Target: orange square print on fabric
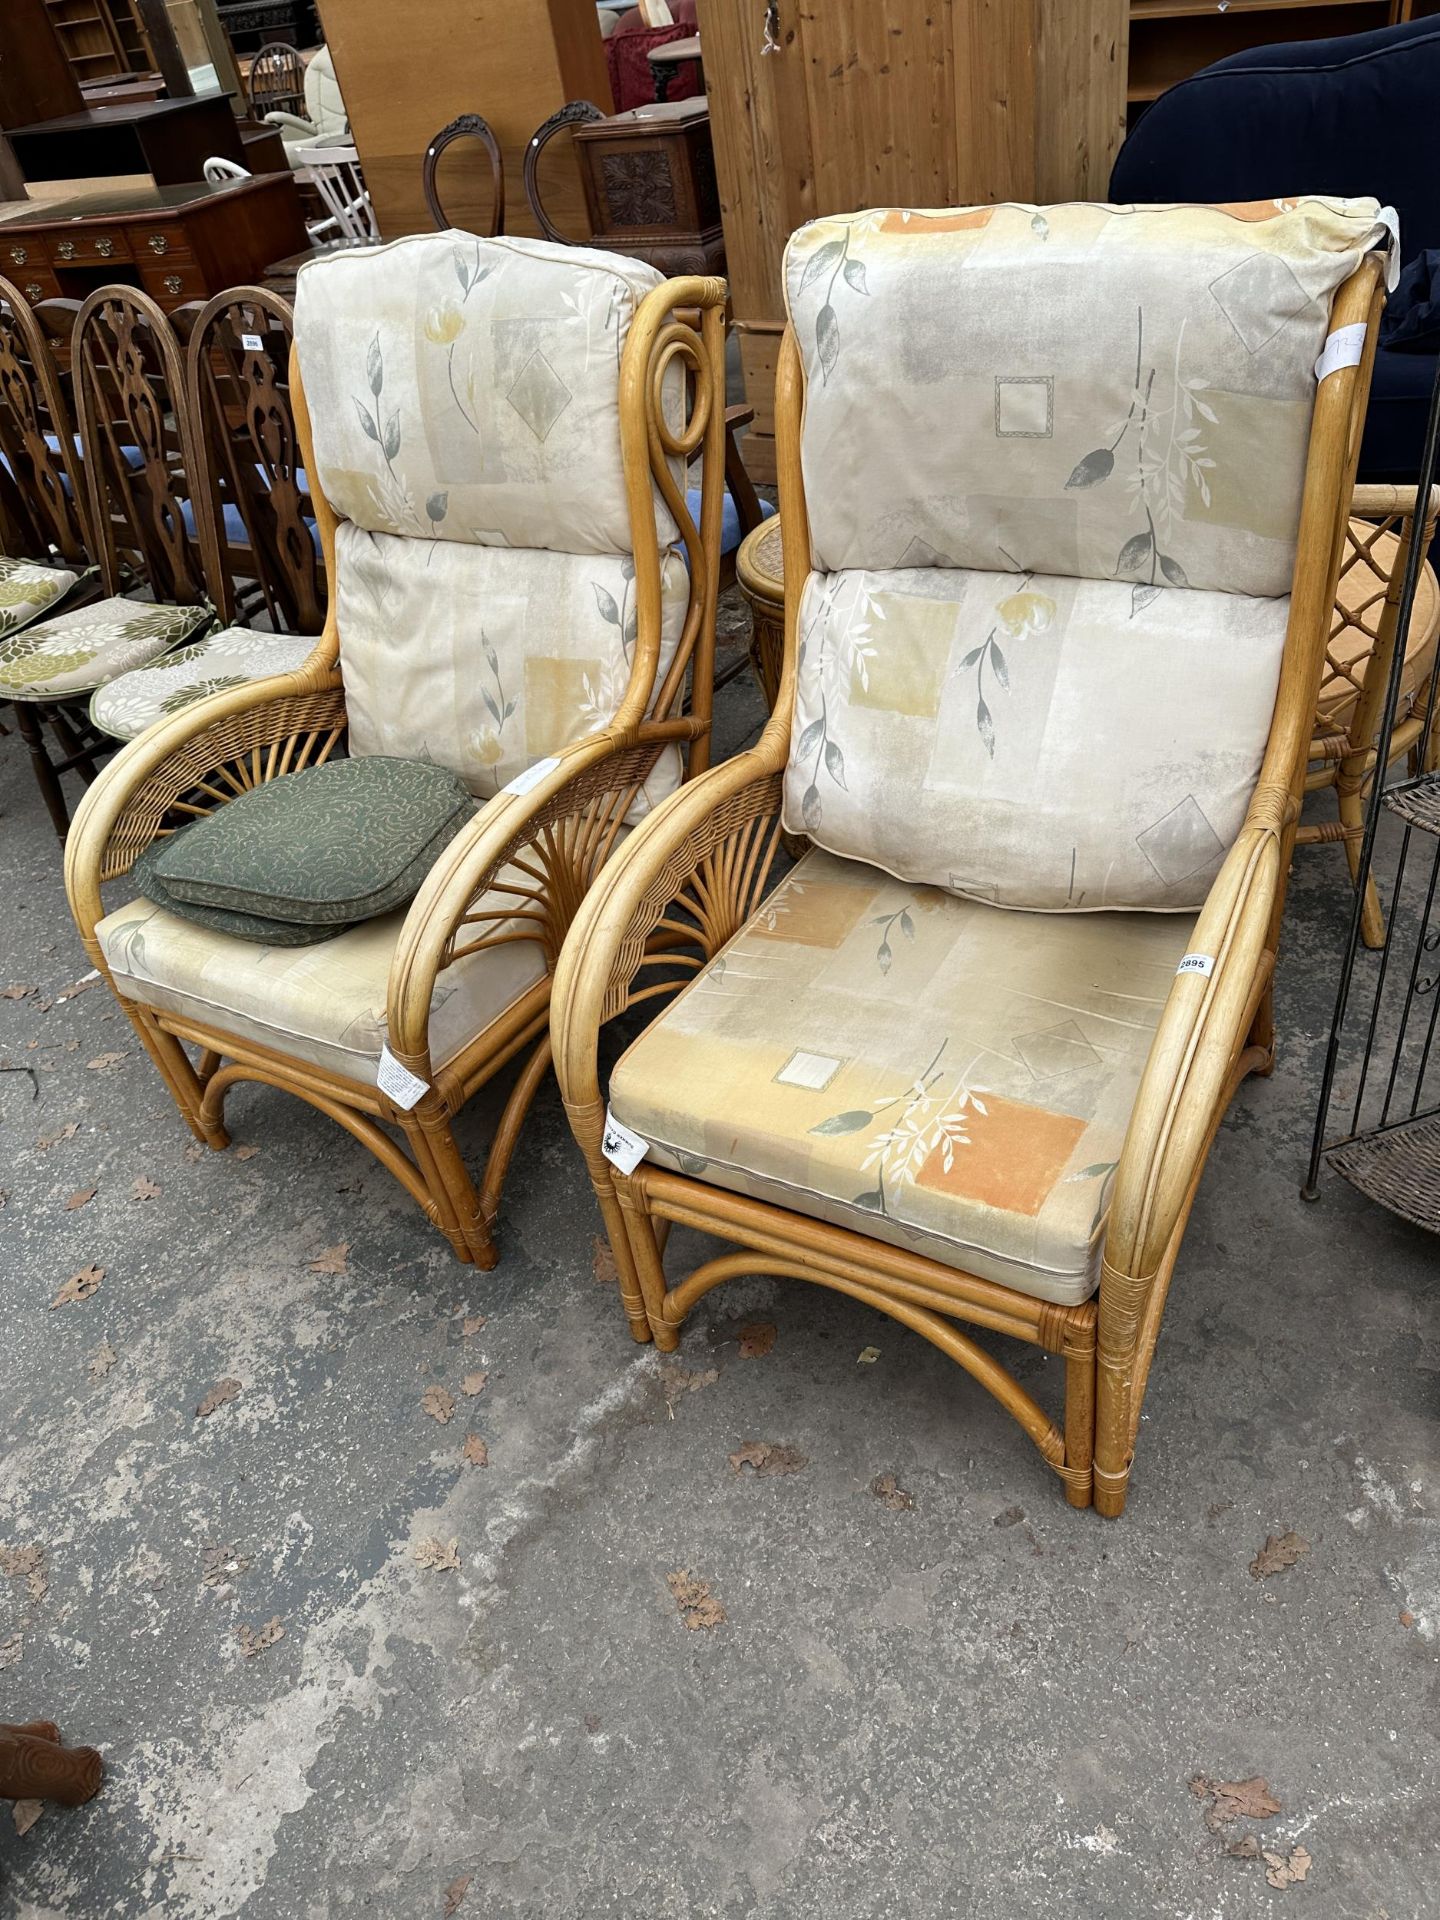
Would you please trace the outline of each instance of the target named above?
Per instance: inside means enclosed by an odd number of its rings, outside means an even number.
[[[950,1169],[944,1168],[945,1142],[940,1140],[919,1169],[916,1185],[1016,1215],[1036,1217],[1056,1184],[1087,1126],[1085,1120],[985,1093],[981,1095],[986,1110],[982,1115],[971,1106],[967,1116],[968,1143],[953,1145]]]

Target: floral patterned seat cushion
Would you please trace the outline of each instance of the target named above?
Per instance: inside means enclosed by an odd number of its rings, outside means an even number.
[[[1289,600],[1159,587],[1140,594],[1122,583],[919,568],[810,575],[800,614],[801,653],[785,800],[785,824],[833,851],[868,860],[892,873],[1006,906],[1046,910],[1197,910],[1243,822],[1267,740],[1287,626]]]
[[[37,619],[74,587],[79,577],[75,571],[0,556],[0,641]]]
[[[212,620],[209,607],[161,605],[116,596],[55,617],[0,642],[0,698],[46,701],[82,694],[163,654]]]
[[[362,1083],[375,1083],[386,1032],[389,969],[405,915],[402,910],[348,929],[320,944],[294,948],[265,947],[202,927],[139,898],[109,914],[96,928],[106,963],[122,996],[248,1040]],[[522,938],[463,957],[440,974],[432,999],[430,1025],[431,1061],[438,1070],[546,974],[540,945]],[[513,895],[496,903],[513,907]]]
[[[1193,924],[1177,916],[1005,914],[936,889],[908,887],[861,863],[810,853],[724,950],[626,1051],[610,1079],[611,1112],[645,1139],[658,1163],[928,1256],[1041,1299],[1076,1304],[1094,1291],[1113,1174],[1157,1023]]]
[[[314,639],[254,632],[244,628],[227,628],[191,645],[181,647],[98,688],[90,700],[90,719],[99,729],[122,741],[133,740],[151,726],[211,694],[299,668],[316,645]]]

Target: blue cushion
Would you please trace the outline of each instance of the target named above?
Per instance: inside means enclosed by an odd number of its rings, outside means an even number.
[[[722,513],[721,550],[722,555],[728,555],[737,550],[743,536],[738,509],[731,495],[727,489]],[[693,487],[686,492],[687,507],[692,519],[698,524],[701,507],[701,491]],[[760,500],[762,518],[771,517],[777,510],[770,502]]]

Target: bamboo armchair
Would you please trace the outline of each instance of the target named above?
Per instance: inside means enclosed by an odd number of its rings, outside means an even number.
[[[626,817],[663,756],[680,756],[680,777],[694,777],[708,765],[719,523],[723,496],[723,281],[696,278],[659,284],[635,308],[619,367],[617,471],[632,537],[633,600],[627,637],[628,676],[609,719],[505,783],[442,853],[395,931],[384,983],[380,1060],[344,1073],[234,1028],[219,1010],[207,1019],[116,993],[194,1136],[218,1151],[230,1143],[222,1114],[229,1089],[247,1079],[294,1094],[344,1126],[398,1179],[464,1262],[487,1268],[498,1258],[491,1230],[524,1116],[549,1066],[548,1006],[553,969],[577,905],[626,830]],[[66,849],[66,889],[87,953],[115,987],[103,942],[104,892],[155,839],[259,785],[345,752],[350,719],[340,665],[346,654],[347,619],[333,592],[323,636],[301,669],[214,696],[156,726],[113,760],[79,812]],[[469,969],[508,966],[527,955],[519,985],[442,1056],[432,1012]],[[468,1098],[516,1059],[521,1062],[476,1189],[455,1134],[454,1120]],[[335,583],[337,541],[346,528],[325,491],[298,348],[291,361],[291,396],[329,579]],[[689,566],[679,638],[662,673],[662,562],[656,499],[673,515]],[[697,455],[703,470],[701,513],[692,519],[676,472]],[[443,246],[447,273],[451,243],[473,238],[450,234],[399,244]],[[698,328],[676,323],[677,308],[698,311]],[[478,630],[471,678],[485,674]],[[672,403],[678,389],[689,391],[689,411]],[[428,500],[432,526],[444,503]]]
[[[1371,483],[1355,488],[1321,683],[1305,792],[1334,791],[1337,819],[1300,824],[1297,845],[1342,843],[1353,880],[1357,874],[1366,807],[1375,775],[1378,739],[1397,638],[1396,626],[1403,579],[1417,529],[1422,550],[1429,551],[1440,512],[1440,488],[1433,488],[1422,512],[1415,488]],[[1440,732],[1428,695],[1440,619],[1440,590],[1427,562],[1407,635],[1401,705],[1390,743],[1390,765],[1405,755],[1415,771],[1433,771],[1440,759]],[[1362,940],[1373,949],[1384,944],[1384,923],[1373,875],[1367,877],[1361,924]]]
[[[816,1282],[871,1305],[930,1340],[991,1393],[1029,1436],[1075,1506],[1118,1517],[1125,1504],[1140,1414],[1172,1273],[1207,1153],[1230,1099],[1246,1075],[1271,1071],[1274,1055],[1271,981],[1322,665],[1383,294],[1380,264],[1368,256],[1335,295],[1330,327],[1366,326],[1363,355],[1320,383],[1315,401],[1281,674],[1258,783],[1187,944],[1213,964],[1173,973],[1135,1097],[1108,1204],[1095,1215],[1101,1250],[1096,1294],[1069,1304],[1046,1299],[810,1211],[706,1177],[707,1159],[667,1149],[663,1165],[650,1142],[610,1117],[600,1063],[601,1028],[625,1011],[687,987],[697,995],[726,963],[727,943],[772,912],[782,799],[796,701],[800,603],[813,558],[801,445],[808,384],[793,325],[782,342],[775,396],[785,573],[784,656],[773,714],[757,744],[678,792],[628,840],[579,910],[556,971],[552,1019],[557,1076],[615,1256],[621,1302],[633,1338],[673,1350],[689,1311],[724,1280],[756,1273]],[[1044,1408],[966,1328],[1004,1334],[1064,1358],[1064,1410]],[[723,1239],[731,1247],[676,1278],[665,1274],[666,1237],[677,1223]],[[664,1058],[683,1079],[685,1026]],[[857,1116],[842,1114],[810,1133],[845,1132]],[[977,909],[993,922],[1053,918]],[[714,1125],[729,1138],[728,1110]]]

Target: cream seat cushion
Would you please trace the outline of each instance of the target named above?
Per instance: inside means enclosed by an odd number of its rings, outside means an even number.
[[[38,618],[75,585],[79,577],[77,571],[0,556],[0,638],[11,634]]]
[[[387,985],[392,956],[406,914],[402,911],[361,924],[323,943],[302,948],[268,948],[199,927],[140,898],[109,914],[96,929],[106,961],[121,994],[154,1009],[176,1013],[356,1081],[375,1083],[387,1030]],[[431,1062],[438,1070],[546,973],[541,947],[529,940],[511,942],[458,960],[439,976],[432,999],[430,1025]]]
[[[933,889],[908,886],[864,865],[812,851],[723,951],[623,1055],[610,1080],[611,1113],[647,1141],[654,1161],[887,1242],[1042,1299],[1073,1305],[1094,1292],[1113,1173],[1157,1023],[1194,922],[1181,916],[1010,914]]]
[[[811,574],[801,603],[800,657],[785,798],[785,825],[834,852],[871,862],[899,876],[1008,906],[1046,910],[1198,910],[1244,819],[1269,732],[1289,611],[1288,599],[1033,575],[918,569]]]

